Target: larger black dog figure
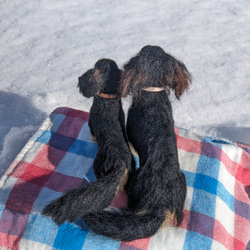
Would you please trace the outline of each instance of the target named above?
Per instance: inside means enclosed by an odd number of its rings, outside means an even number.
[[[171,104],[168,97],[169,90],[173,89],[178,99],[191,82],[191,76],[186,67],[183,63],[163,51],[163,49],[157,46],[145,46],[142,50],[125,65],[122,77],[122,91],[124,96],[131,94],[133,98],[132,104],[128,112],[127,131],[128,138],[139,155],[140,163],[140,168],[131,173],[125,188],[128,195],[128,205],[129,211],[122,211],[122,214],[113,214],[106,212],[93,215],[87,215],[86,222],[94,232],[105,235],[118,240],[124,241],[128,241],[151,236],[157,232],[160,227],[169,224],[180,225],[183,219],[183,210],[186,193],[186,184],[185,177],[179,166],[175,132]]]
[[[121,72],[118,68],[115,62],[109,59],[102,59],[95,63],[94,69],[89,70],[79,78],[78,87],[83,96],[88,97],[94,96],[89,118],[89,125],[91,133],[96,139],[98,146],[98,151],[94,163],[94,169],[97,179],[97,181],[90,184],[70,191],[44,208],[43,214],[52,217],[59,226],[65,221],[71,222],[90,213],[100,212],[109,206],[116,195],[117,191],[123,189],[128,177],[129,173],[135,164],[128,143],[125,130],[125,118],[122,106],[121,99],[118,94],[119,88],[119,83]]]

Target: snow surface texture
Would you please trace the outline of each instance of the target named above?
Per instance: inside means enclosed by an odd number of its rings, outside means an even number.
[[[235,141],[250,143],[250,1],[214,0],[167,1],[163,0],[142,1],[88,0],[83,1],[73,0],[32,0],[13,1],[1,0],[0,7],[0,53],[1,57],[0,64],[1,69],[0,80],[0,177],[29,138],[36,130],[47,115],[57,107],[64,106],[88,111],[93,100],[84,98],[80,95],[76,86],[79,76],[94,65],[97,60],[104,57],[114,59],[117,63],[121,67],[145,45],[149,44],[161,46],[165,51],[182,60],[193,75],[193,83],[189,91],[178,102],[172,95],[175,124],[180,127],[194,131],[200,134]],[[131,100],[127,97],[123,103],[126,111]]]

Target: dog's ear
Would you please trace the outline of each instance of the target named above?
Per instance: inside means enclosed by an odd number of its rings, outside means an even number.
[[[180,61],[179,60],[175,60],[173,67],[173,73],[171,77],[167,76],[166,77],[167,82],[169,83],[168,86],[174,90],[176,98],[179,100],[184,91],[187,90],[192,81],[192,79],[191,75],[184,64]]]
[[[144,83],[146,79],[146,75],[142,73],[142,71],[139,64],[139,56],[134,56],[136,57],[131,58],[129,62],[128,63],[124,65],[124,70],[121,75],[120,93],[122,97],[126,97],[127,95],[136,93],[140,88],[139,84],[143,84]]]
[[[121,74],[120,87],[120,92],[119,90],[121,97],[125,97],[130,93],[131,89],[131,81],[133,77],[134,79],[134,73],[132,68],[131,70],[127,70],[122,72]]]
[[[89,98],[95,96],[103,87],[105,82],[101,73],[99,69],[90,69],[80,77],[78,79],[78,86],[80,93],[84,96]]]

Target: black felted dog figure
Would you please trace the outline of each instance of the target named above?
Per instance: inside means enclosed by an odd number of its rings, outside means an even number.
[[[179,166],[175,131],[174,130],[174,121],[172,115],[172,108],[168,96],[170,88],[175,91],[175,96],[179,99],[185,89],[187,89],[191,81],[191,76],[186,67],[183,63],[163,51],[163,49],[157,46],[145,46],[142,50],[125,65],[121,80],[123,96],[131,94],[133,98],[132,104],[128,112],[127,131],[128,138],[138,153],[140,161],[140,168],[132,172],[125,187],[128,197],[128,211],[122,210],[120,214],[112,214],[106,211],[97,214],[87,215],[85,220],[91,229],[95,232],[122,241],[129,241],[150,236],[156,233],[160,227],[170,223],[179,226],[183,219],[183,210],[186,193],[186,182],[184,174],[181,171]]]
[[[102,59],[97,61],[93,69],[89,70],[79,78],[78,87],[83,96],[88,97],[94,96],[89,118],[89,125],[91,133],[96,139],[98,146],[98,152],[94,161],[94,169],[97,179],[97,181],[90,184],[70,191],[44,208],[43,214],[52,217],[59,226],[65,221],[72,222],[80,217],[84,217],[86,214],[99,212],[108,207],[111,203],[119,189],[122,189],[127,180],[129,172],[135,165],[134,160],[129,148],[125,130],[125,118],[122,106],[121,99],[118,94],[119,90],[119,83],[121,72],[118,68],[115,62],[109,59]]]

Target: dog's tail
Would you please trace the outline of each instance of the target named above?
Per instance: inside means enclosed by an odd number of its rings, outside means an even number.
[[[43,211],[43,215],[49,216],[53,218],[55,222],[59,225],[65,221],[72,222],[78,218],[90,213],[97,213],[108,207],[112,202],[121,186],[123,186],[126,181],[128,173],[128,170],[125,165],[121,163],[120,167],[115,168],[111,173],[100,179],[87,185],[81,187],[70,191],[63,196],[58,199],[47,205]]]
[[[88,226],[93,232],[121,241],[131,241],[137,239],[150,237],[150,236],[154,235],[167,219],[166,218],[166,214],[157,214],[153,212],[143,212],[135,214],[134,212],[130,211],[122,210],[121,213],[105,211],[95,214],[89,214],[83,218]],[[172,221],[173,217],[169,216],[168,221]],[[170,215],[170,211],[168,214]]]
[[[186,183],[184,174],[180,171],[177,171],[177,175],[174,184],[168,184],[164,187],[156,190],[154,193],[158,190],[162,191],[165,190],[162,194],[160,193],[153,201],[153,203],[144,204],[146,198],[142,201],[143,205],[136,199],[139,195],[135,189],[129,187],[134,184],[134,180],[131,179],[126,185],[126,189],[128,193],[129,204],[130,210],[121,209],[121,213],[112,213],[112,211],[103,211],[96,214],[89,214],[83,217],[83,218],[90,229],[96,233],[121,241],[131,241],[136,239],[149,237],[155,234],[161,226],[173,225],[178,226],[182,223],[183,217],[183,209],[186,193]],[[131,176],[136,179],[136,174],[140,175],[143,173],[137,171],[136,173]],[[150,192],[156,187],[152,186]],[[134,204],[134,200],[140,204]],[[147,197],[151,198],[151,194]]]

